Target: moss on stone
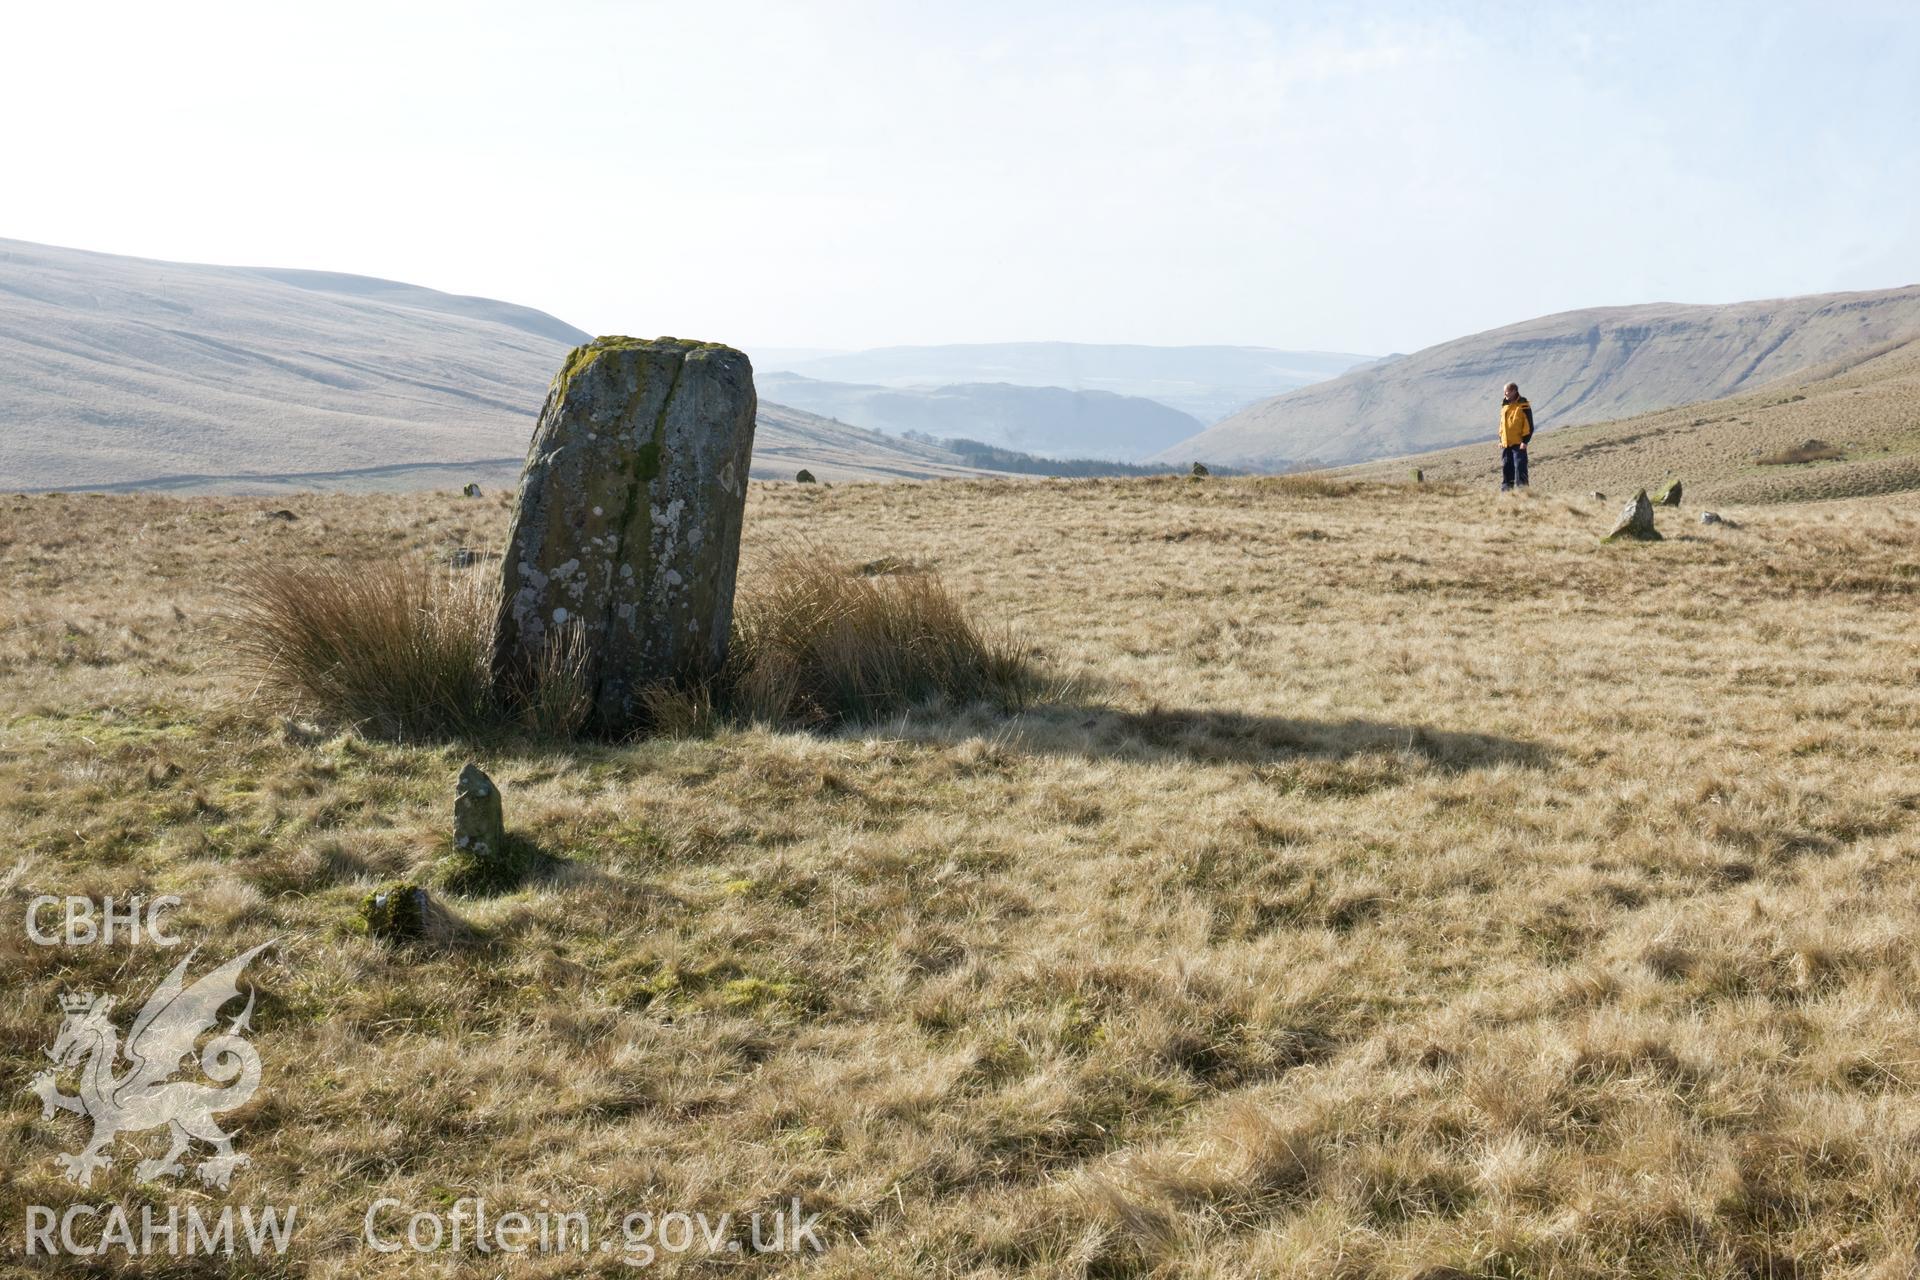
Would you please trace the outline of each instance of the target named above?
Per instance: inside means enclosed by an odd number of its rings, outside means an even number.
[[[601,355],[615,351],[645,349],[665,354],[678,353],[684,355],[699,351],[726,349],[724,344],[691,341],[665,336],[653,339],[642,339],[624,335],[603,335],[572,349],[550,385],[550,391],[564,399],[573,379],[592,365]]]
[[[389,942],[400,943],[420,941],[427,936],[430,908],[427,890],[415,882],[397,880],[386,883],[367,896],[362,905],[362,921],[368,935]]]
[[[637,463],[636,474],[639,481],[646,484],[657,478],[660,470],[661,442],[657,436],[640,446],[637,452]]]

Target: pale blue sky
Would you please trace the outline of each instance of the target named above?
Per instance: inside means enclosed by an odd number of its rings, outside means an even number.
[[[1650,300],[1715,301],[1920,282],[1920,8],[1910,3],[1576,4],[673,3],[9,6],[0,99],[0,235],[147,256],[358,271],[539,306],[593,331],[684,334],[756,347],[1030,339],[1253,344],[1384,353],[1560,309]]]

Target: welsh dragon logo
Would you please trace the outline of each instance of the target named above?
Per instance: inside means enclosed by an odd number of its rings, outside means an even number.
[[[201,1036],[218,1024],[220,1009],[240,996],[238,981],[249,962],[273,944],[272,940],[241,955],[186,986],[185,975],[197,949],[180,962],[150,996],[135,1019],[124,1046],[110,1016],[117,1000],[88,993],[61,996],[64,1024],[47,1055],[57,1066],[36,1076],[28,1088],[41,1099],[44,1119],[62,1110],[86,1116],[95,1128],[82,1152],[55,1157],[71,1181],[89,1188],[95,1170],[113,1165],[109,1150],[120,1135],[167,1126],[171,1147],[162,1158],[143,1160],[135,1169],[140,1182],[185,1175],[180,1158],[195,1140],[213,1146],[214,1154],[198,1163],[195,1170],[204,1186],[228,1189],[233,1173],[250,1161],[232,1150],[232,1138],[212,1118],[246,1104],[261,1081],[261,1061],[253,1045],[245,1039],[255,1001],[250,989],[245,1009],[200,1049],[199,1066],[214,1085],[172,1080],[190,1058]],[[58,1073],[80,1067],[79,1095],[70,1097],[58,1091]],[[124,1054],[129,1066],[116,1076],[117,1060]]]

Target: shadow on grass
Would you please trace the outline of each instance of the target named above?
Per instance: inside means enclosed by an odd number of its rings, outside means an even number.
[[[1215,710],[1156,708],[1133,712],[1099,704],[1033,703],[1011,719],[962,717],[939,724],[908,723],[906,737],[949,740],[985,736],[1023,752],[1150,763],[1175,761],[1208,764],[1276,765],[1297,760],[1338,762],[1364,756],[1415,755],[1432,767],[1455,773],[1504,765],[1537,768],[1550,764],[1555,752],[1540,744],[1506,736],[1439,730],[1425,726],[1355,719],[1326,721]]]
[[[454,849],[443,855],[432,868],[432,878],[437,887],[452,893],[473,898],[487,898],[511,893],[531,883],[556,881],[564,876],[566,859],[549,851],[523,832],[508,831],[504,849],[498,854],[483,860],[464,850]]]

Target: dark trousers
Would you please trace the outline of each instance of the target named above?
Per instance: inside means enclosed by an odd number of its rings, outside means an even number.
[[[1528,485],[1528,457],[1526,449],[1522,446],[1503,446],[1501,452],[1502,474],[1502,489],[1508,489],[1517,486],[1524,487]]]

